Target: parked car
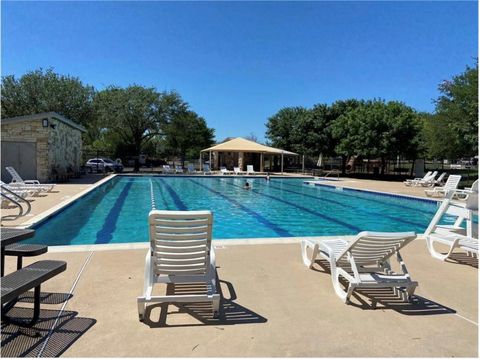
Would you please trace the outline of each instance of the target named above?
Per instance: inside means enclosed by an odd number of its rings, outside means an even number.
[[[86,162],[85,166],[89,171],[90,173],[94,171],[109,172],[122,172],[123,170],[123,165],[115,162],[113,160],[106,158],[93,158],[95,159],[90,159]]]

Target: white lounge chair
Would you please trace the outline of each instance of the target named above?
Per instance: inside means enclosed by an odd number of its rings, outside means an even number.
[[[474,238],[474,235],[478,236],[478,230],[474,233],[473,211],[469,209],[466,205],[459,203],[453,203],[450,198],[446,198],[441,204],[431,222],[427,228],[424,234],[428,249],[432,257],[442,260],[446,260],[453,252],[456,248],[460,248],[470,254],[478,255],[478,238]],[[456,218],[453,225],[439,224],[444,215],[449,215]],[[448,250],[446,254],[442,254],[433,247],[436,242],[448,246]],[[461,227],[464,221],[466,222],[466,228]],[[478,194],[475,199],[478,201]]]
[[[444,196],[450,191],[454,191],[456,190],[461,179],[461,175],[450,175],[447,180],[444,186],[442,187],[436,187],[432,189],[425,190],[425,194],[428,196]]]
[[[162,166],[163,170],[162,172],[165,174],[170,174],[174,173],[174,170],[169,166],[171,165],[164,165]]]
[[[462,199],[466,199],[470,194],[477,193],[478,195],[478,178],[472,185],[472,187],[467,187],[462,190],[459,189],[455,190],[454,195],[453,193],[454,197],[456,197]]]
[[[234,174],[237,175],[242,175],[246,173],[243,171],[241,171],[240,167],[234,167]]]
[[[337,295],[347,304],[354,290],[358,288],[379,288],[390,287],[401,291],[406,295],[406,299],[410,300],[418,283],[412,280],[402,259],[399,250],[416,238],[416,234],[412,232],[389,233],[377,232],[360,232],[352,242],[340,239],[324,240],[302,240],[301,245],[302,255],[304,264],[311,269],[318,255],[329,262],[333,286]],[[395,254],[403,273],[393,273],[390,264],[390,258]],[[348,282],[348,288],[344,290],[340,281],[341,276]],[[309,256],[307,249],[311,248],[312,252]]]
[[[247,165],[247,175],[251,175],[249,174],[256,175],[264,175],[267,173],[265,172],[259,172],[255,171],[253,165]]]
[[[220,167],[220,171],[222,175],[227,175],[234,174],[234,171],[230,171],[226,169],[228,168],[224,167]]]
[[[139,317],[140,321],[143,321],[147,303],[194,302],[212,302],[212,309],[214,317],[218,316],[220,300],[220,296],[217,292],[216,285],[215,252],[211,243],[212,237],[212,215],[210,211],[168,211],[152,210],[149,214],[150,247],[146,254],[144,288],[143,295],[137,298]],[[206,294],[182,294],[159,296],[152,296],[153,286],[157,283],[199,283],[206,284]]]
[[[188,164],[187,167],[187,173],[190,174],[194,174],[198,172],[195,169],[193,164]]]
[[[42,184],[37,180],[23,180],[22,178],[14,168],[10,166],[6,166],[8,167],[5,167],[7,171],[12,177],[11,185],[15,184],[19,184],[23,186],[28,186],[31,188],[35,188],[41,191],[49,192],[50,191],[54,188],[55,184]]]
[[[206,176],[206,174],[210,174],[212,173],[210,167],[210,165],[208,164],[204,164],[203,167],[203,172]]]
[[[2,181],[0,181],[0,185],[8,190],[9,190],[25,198],[29,196],[34,196],[41,192],[45,192],[45,189],[36,187],[33,186],[35,185],[23,185],[19,183],[7,184]]]
[[[184,173],[184,170],[182,166],[180,165],[176,165],[175,168],[175,173]]]
[[[421,178],[408,179],[403,183],[407,186],[411,186],[420,181],[424,180],[429,179],[432,173],[432,171],[428,171],[424,176],[425,177]]]
[[[446,172],[443,172],[437,179],[433,178],[418,182],[423,186],[426,187],[440,186],[444,185],[444,179],[447,174]]]

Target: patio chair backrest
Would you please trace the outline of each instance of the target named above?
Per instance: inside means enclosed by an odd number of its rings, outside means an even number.
[[[185,276],[198,275],[205,275],[207,271],[210,260],[210,251],[212,235],[212,213],[209,211],[176,211],[152,210],[149,214],[150,240],[153,267],[155,275]]]
[[[424,180],[427,181],[431,181],[435,180],[436,175],[437,177],[438,171],[433,171],[435,172],[431,173],[431,175]]]
[[[195,171],[194,166],[193,164],[188,164],[187,166],[187,170],[190,172],[194,172]]]
[[[12,182],[24,182],[24,181],[18,173],[13,167],[9,166],[5,167],[7,171],[12,177]]]
[[[339,253],[337,260],[338,265],[344,265],[348,263],[348,253],[354,258],[356,265],[360,266],[371,265],[379,265],[384,262],[406,245],[416,238],[415,232],[399,232],[395,233],[389,232],[360,232],[348,248]]]
[[[255,172],[253,166],[254,165],[247,165],[247,172],[253,172],[251,173]]]
[[[452,200],[448,198],[443,200],[438,208],[436,213],[424,233],[424,237],[428,235],[435,231],[437,227],[440,223],[444,215],[448,215],[454,217],[456,222],[460,223],[465,219],[470,218],[471,214],[467,206],[457,205],[451,201]]]
[[[422,180],[426,180],[429,179],[430,175],[431,177],[432,171],[428,171],[424,176],[422,179]]]
[[[437,183],[441,183],[446,175],[448,173],[444,172],[438,177],[438,179],[436,181]]]
[[[479,193],[478,192],[478,179],[472,184],[471,191]]]
[[[450,175],[447,180],[444,186],[444,190],[453,190],[457,189],[459,183],[461,179],[461,175]]]
[[[206,172],[210,172],[210,168],[209,164],[204,164],[203,167],[203,171]]]

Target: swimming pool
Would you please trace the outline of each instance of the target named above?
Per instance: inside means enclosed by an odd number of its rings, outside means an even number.
[[[214,228],[213,235],[216,239],[348,235],[355,234],[363,230],[380,231],[415,231],[422,234],[437,209],[436,203],[432,201],[386,196],[361,191],[343,190],[322,186],[310,186],[303,183],[304,179],[272,179],[268,182],[263,178],[249,178],[252,188],[244,190],[245,178],[229,177],[117,176],[76,201],[62,211],[36,226],[36,235],[32,242],[53,245],[96,244],[142,242],[148,240],[147,217],[153,202],[157,209],[180,210],[191,210],[210,209],[214,215]]]

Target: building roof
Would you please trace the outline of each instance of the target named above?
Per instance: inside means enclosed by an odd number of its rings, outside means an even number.
[[[202,152],[210,151],[221,152],[239,152],[260,153],[275,154],[294,155],[298,154],[284,150],[260,144],[253,141],[248,140],[241,137],[238,137],[222,143],[221,143],[206,149],[202,150]]]
[[[42,120],[46,118],[53,118],[62,122],[82,132],[87,132],[84,127],[71,120],[66,118],[59,114],[55,112],[46,112],[44,113],[33,114],[31,115],[20,116],[9,118],[1,119],[1,124],[7,124],[27,121],[38,120]]]

